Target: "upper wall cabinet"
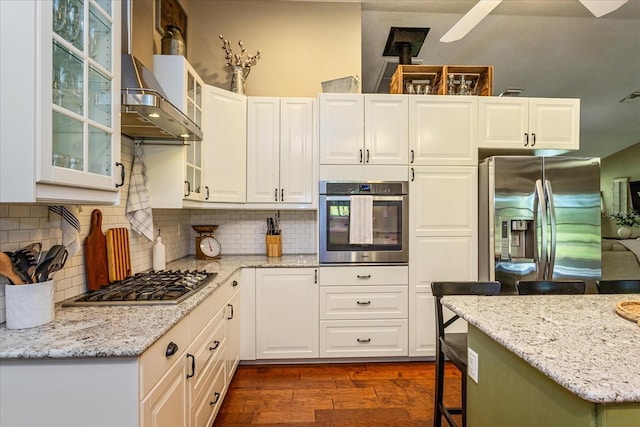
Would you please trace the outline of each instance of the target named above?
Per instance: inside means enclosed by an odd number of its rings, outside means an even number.
[[[412,165],[477,165],[477,148],[476,144],[477,124],[477,108],[478,96],[439,96],[435,95],[423,96],[409,96],[409,160]]]
[[[478,142],[479,148],[530,150],[539,149],[554,149],[575,150],[579,149],[580,103],[578,99],[489,97],[481,97],[479,101],[479,127]]]
[[[335,165],[361,164],[366,165],[408,165],[408,97],[403,95],[319,94],[320,122],[320,164]]]
[[[0,39],[1,60],[0,65],[1,119],[0,126],[0,202],[44,202],[110,204],[119,202],[119,187],[124,181],[124,167],[120,162],[120,3],[112,1],[83,0],[43,1],[0,1],[0,19],[3,35]]]
[[[204,172],[204,201],[228,203],[231,208],[237,203],[246,203],[246,151],[247,97],[209,85],[204,85],[204,98],[205,110],[203,118],[204,146],[203,162]]]
[[[313,133],[314,100],[310,98],[293,98],[249,97],[247,103],[247,203],[272,203],[283,209],[287,205],[312,204],[314,200],[314,176],[316,157]]]

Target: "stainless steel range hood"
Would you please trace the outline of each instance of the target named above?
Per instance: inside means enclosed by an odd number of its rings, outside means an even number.
[[[183,144],[193,140],[202,140],[202,131],[194,122],[168,100],[164,92],[151,71],[131,54],[131,0],[122,2],[123,20],[123,26],[122,45],[123,51],[121,63],[121,133],[135,139],[154,140],[154,142],[178,142]]]

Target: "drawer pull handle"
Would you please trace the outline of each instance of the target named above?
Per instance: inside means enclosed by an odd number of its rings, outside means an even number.
[[[369,275],[357,275],[357,278],[360,279],[367,279],[371,278],[371,277],[370,273]]]
[[[116,167],[120,167],[121,169],[121,177],[120,175],[121,180],[120,184],[115,184],[116,189],[117,188],[120,187],[124,185],[125,177],[125,168],[123,163],[117,162],[115,163]]]
[[[166,350],[165,356],[168,358],[168,357],[172,356],[177,353],[178,349],[178,345],[176,343],[172,342],[170,342],[167,347]]]
[[[371,339],[370,338],[366,339],[359,339],[358,337],[357,342],[360,343],[367,343],[371,342]]]
[[[357,301],[357,305],[370,305],[371,303],[371,301],[364,301],[366,302]]]
[[[194,376],[196,367],[195,364],[195,356],[191,354],[187,354],[187,358],[191,358],[191,374],[187,374],[187,377],[185,378],[190,378]]]
[[[234,308],[232,304],[228,304],[228,306],[230,309],[230,316],[226,318],[228,319],[226,320],[230,320],[233,319],[234,315]]]
[[[209,349],[211,351],[215,350],[219,347],[220,343],[220,341],[216,340],[215,339],[213,346],[210,346]]]
[[[209,402],[211,406],[216,405],[219,400],[221,394],[217,392],[214,393],[215,400]]]

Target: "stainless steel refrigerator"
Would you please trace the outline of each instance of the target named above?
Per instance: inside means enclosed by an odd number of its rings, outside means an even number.
[[[520,280],[584,280],[592,290],[595,280],[601,279],[600,159],[595,158],[499,156],[487,158],[479,166],[479,279],[484,280],[499,280],[502,285],[502,294],[515,293],[515,281]]]

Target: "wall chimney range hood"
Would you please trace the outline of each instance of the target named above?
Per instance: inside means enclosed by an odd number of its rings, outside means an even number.
[[[122,85],[121,94],[122,100],[121,129],[122,133],[135,139],[152,139],[158,141],[179,141],[202,140],[202,131],[198,126],[168,100],[154,76],[142,63],[130,54],[122,54],[122,75],[121,79]]]
[[[131,0],[122,1],[123,28],[122,41],[121,78],[121,133],[135,139],[152,140],[156,143],[176,143],[185,144],[189,141],[202,140],[202,130],[179,109],[170,102],[152,72],[131,54]]]

